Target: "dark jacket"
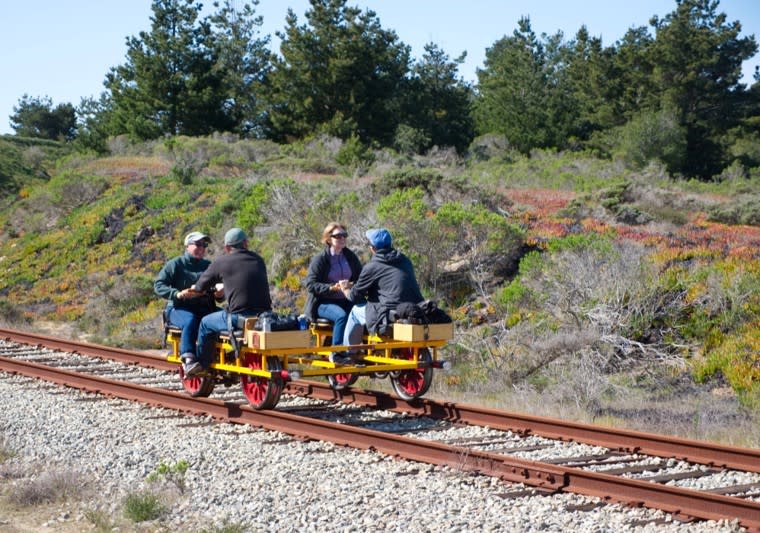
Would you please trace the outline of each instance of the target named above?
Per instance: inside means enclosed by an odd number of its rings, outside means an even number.
[[[389,312],[396,309],[399,304],[405,302],[417,304],[423,300],[411,261],[402,253],[392,248],[377,250],[370,261],[365,265],[348,298],[354,301],[362,297],[367,298],[366,317],[368,331],[372,333],[384,333],[389,323]]]
[[[325,301],[324,296],[330,292],[331,283],[327,279],[330,269],[330,248],[326,245],[324,250],[313,257],[310,263],[308,273],[304,281],[307,291],[307,299],[304,309],[304,313],[308,320],[313,321],[317,318],[317,308],[319,304]],[[345,247],[342,252],[346,259],[351,269],[351,273],[350,282],[356,282],[362,269],[362,264],[354,252]]]
[[[154,282],[154,291],[156,295],[167,300],[167,308],[185,309],[195,312],[206,313],[216,308],[212,294],[196,298],[190,298],[179,300],[175,297],[180,291],[188,288],[197,282],[201,275],[212,263],[206,259],[198,259],[186,252],[182,255],[171,259],[163,266]]]
[[[265,261],[257,254],[251,251],[243,249],[233,249],[232,251],[215,260],[201,276],[196,285],[196,290],[207,291],[217,283],[223,283],[228,312],[237,314],[256,315],[262,312],[271,310],[271,301]]]

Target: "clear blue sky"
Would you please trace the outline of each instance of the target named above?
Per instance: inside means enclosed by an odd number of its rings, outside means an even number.
[[[125,39],[150,28],[151,0],[9,0],[3,2],[0,23],[0,133],[12,133],[8,118],[24,93],[34,97],[50,97],[55,105],[66,102],[78,106],[82,97],[97,97],[103,90],[103,81],[110,68],[125,62],[126,50]],[[464,80],[475,81],[476,68],[482,67],[486,49],[503,36],[512,34],[521,16],[529,16],[534,32],[552,34],[561,29],[568,41],[584,23],[591,34],[602,38],[604,46],[613,45],[631,26],[647,26],[651,15],[662,17],[676,9],[676,0],[593,0],[579,1],[557,0],[349,0],[348,5],[374,10],[383,28],[394,30],[402,41],[412,47],[412,54],[415,59],[421,58],[425,43],[436,42],[452,59],[465,50],[468,58],[459,71]],[[271,47],[277,51],[279,46],[274,33],[284,28],[287,8],[292,8],[302,24],[309,4],[307,0],[261,0],[256,12],[264,17],[263,34],[272,36]],[[752,34],[760,41],[760,0],[721,0],[718,10],[727,13],[729,21],[740,20],[743,37]],[[744,64],[745,83],[751,83],[753,70],[760,62],[759,54]],[[203,4],[210,8],[213,0],[206,0]]]

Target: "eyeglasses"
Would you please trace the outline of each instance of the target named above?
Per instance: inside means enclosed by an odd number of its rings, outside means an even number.
[[[334,238],[338,239],[341,238],[345,238],[349,235],[348,234],[344,232],[342,233],[332,234],[331,237]]]
[[[208,242],[206,241],[199,241],[191,243],[193,244],[197,247],[201,247],[206,248],[208,247]]]

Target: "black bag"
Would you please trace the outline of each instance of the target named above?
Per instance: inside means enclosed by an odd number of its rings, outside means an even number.
[[[410,324],[424,324],[428,323],[426,315],[423,309],[419,305],[405,302],[398,305],[392,314],[392,318],[394,322]]]
[[[435,301],[430,300],[426,300],[417,305],[423,310],[427,323],[432,324],[438,324],[451,323],[452,321],[451,317],[444,311],[438,307]]]
[[[269,327],[270,331],[283,331],[298,330],[300,329],[297,315],[293,314],[284,315],[280,315],[271,311],[265,311],[258,315],[258,319],[254,328],[256,331],[262,331],[262,327],[265,317],[269,322]]]

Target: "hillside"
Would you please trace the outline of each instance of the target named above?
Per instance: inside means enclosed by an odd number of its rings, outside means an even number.
[[[349,245],[367,260],[362,235],[366,228],[382,225],[390,229],[398,246],[413,258],[425,294],[446,306],[457,321],[457,340],[445,351],[455,370],[436,379],[431,393],[546,414],[758,446],[760,403],[760,178],[739,168],[711,183],[671,179],[657,164],[638,171],[585,154],[535,152],[528,158],[486,142],[466,159],[435,149],[426,157],[407,157],[386,150],[350,158],[339,141],[328,138],[288,145],[218,136],[206,138],[179,138],[136,145],[113,139],[108,157],[71,153],[59,144],[0,138],[0,268],[0,317],[8,326],[23,329],[65,324],[67,333],[102,343],[142,349],[161,349],[159,314],[163,304],[152,293],[153,279],[165,260],[182,252],[181,236],[198,229],[212,235],[211,258],[218,256],[224,231],[239,225],[252,235],[252,247],[267,259],[276,309],[300,312],[306,295],[299,285],[325,223],[335,219],[349,226]]]

